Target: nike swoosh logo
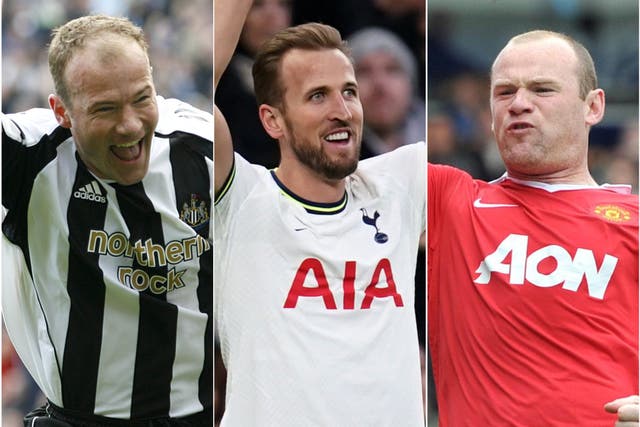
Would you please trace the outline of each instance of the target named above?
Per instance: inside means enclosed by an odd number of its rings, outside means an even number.
[[[473,206],[477,208],[496,208],[513,207],[517,207],[520,205],[512,204],[488,203],[485,203],[481,202],[481,198],[477,198],[473,203]]]

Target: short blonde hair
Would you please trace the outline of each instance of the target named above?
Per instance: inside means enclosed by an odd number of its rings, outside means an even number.
[[[107,33],[131,39],[138,43],[148,57],[148,46],[142,29],[126,18],[101,15],[91,15],[74,19],[52,31],[52,40],[49,47],[48,56],[49,67],[54,83],[56,93],[65,103],[70,103],[70,93],[64,78],[66,68],[74,54],[85,46],[88,40],[99,38]]]

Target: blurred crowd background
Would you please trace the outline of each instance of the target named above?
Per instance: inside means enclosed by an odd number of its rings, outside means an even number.
[[[638,0],[607,2],[596,0],[428,0],[428,8],[423,0],[256,0],[242,32],[240,44],[216,92],[216,102],[226,114],[237,149],[248,160],[273,168],[279,161],[277,142],[270,139],[259,125],[250,74],[252,59],[258,46],[275,31],[290,25],[311,21],[325,22],[338,28],[352,46],[365,116],[363,159],[427,137],[429,158],[432,162],[452,164],[469,171],[474,177],[491,180],[504,173],[490,127],[488,70],[494,58],[511,36],[532,29],[541,28],[565,32],[582,42],[593,55],[601,87],[606,91],[607,101],[605,120],[591,131],[590,165],[597,182],[633,184],[634,192],[638,193]],[[4,0],[2,6],[2,110],[7,113],[37,106],[44,107],[52,86],[46,63],[46,50],[50,29],[74,17],[95,11],[126,16],[144,27],[151,46],[150,53],[159,94],[182,99],[211,112],[212,74],[211,0],[72,0],[52,2],[48,0]],[[12,350],[9,339],[3,339],[3,426],[9,427],[42,398]],[[416,310],[420,343],[425,353],[425,258],[421,249],[416,276]],[[224,410],[225,369],[219,356],[216,360],[216,417]],[[428,426],[437,426],[437,409],[427,357],[424,370],[428,372]]]
[[[47,49],[52,29],[74,18],[92,13],[102,13],[117,16],[125,16],[144,28],[150,47],[149,52],[157,91],[160,96],[179,98],[207,111],[212,112],[212,37],[212,0],[204,0],[3,0],[2,5],[2,112],[16,112],[35,107],[48,107],[47,96],[53,92],[53,83],[48,70]]]

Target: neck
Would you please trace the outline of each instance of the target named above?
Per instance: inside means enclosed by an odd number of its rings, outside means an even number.
[[[527,181],[534,181],[549,184],[579,185],[592,186],[597,186],[598,184],[587,170],[581,171],[561,171],[557,172],[540,174],[520,173],[516,171],[508,170],[507,172],[509,177]]]
[[[346,182],[345,178],[337,180],[328,179],[305,167],[301,167],[295,168],[285,164],[281,163],[275,172],[279,180],[292,192],[298,196],[307,200],[318,203],[334,203],[340,201],[344,195]]]

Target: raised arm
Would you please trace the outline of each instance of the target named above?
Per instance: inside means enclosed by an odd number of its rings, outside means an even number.
[[[252,4],[252,0],[214,0],[214,17],[215,21],[214,30],[214,85],[217,86],[222,75],[228,65],[235,50],[247,14]],[[215,150],[214,154],[215,164],[215,192],[218,192],[230,172],[233,162],[233,146],[227,123],[219,109],[215,105],[215,136],[214,144]]]

